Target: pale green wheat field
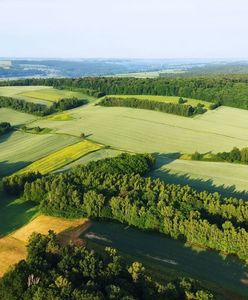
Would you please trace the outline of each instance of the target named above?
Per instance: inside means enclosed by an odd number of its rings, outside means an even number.
[[[75,119],[64,122],[45,119],[35,121],[32,126],[55,128],[57,132],[78,135],[83,132],[93,140],[103,144],[108,145],[121,150],[128,150],[136,152],[148,152],[171,153],[179,152],[184,153],[191,153],[197,151],[203,153],[209,151],[217,152],[220,151],[230,150],[235,146],[240,147],[244,147],[248,145],[248,111],[225,107],[221,107],[213,111],[209,111],[203,115],[196,116],[195,118],[189,118],[153,111],[119,107],[104,107],[90,105],[70,110],[70,114]]]

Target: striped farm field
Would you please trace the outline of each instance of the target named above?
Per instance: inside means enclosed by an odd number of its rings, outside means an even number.
[[[248,199],[248,189],[247,185],[248,171],[248,165],[218,162],[193,161],[169,158],[164,155],[158,155],[157,160],[157,168],[149,174],[154,178],[158,178],[162,179],[167,183],[179,184],[184,185],[188,185],[198,190],[206,190],[212,192],[219,192],[225,196],[230,197],[235,197]]]
[[[38,118],[37,117],[33,115],[21,112],[6,108],[0,108],[0,122],[8,122],[12,125],[21,125],[34,120]]]
[[[80,99],[87,97],[86,95],[80,92],[76,92],[67,90],[60,90],[53,88],[41,88],[43,89],[38,89],[29,91],[25,91],[21,93],[17,94],[22,97],[26,97],[34,99],[39,99],[47,101],[54,102],[59,100],[63,98],[73,98],[71,97],[82,98]]]
[[[180,96],[167,96],[149,95],[108,95],[108,97],[113,98],[133,98],[143,100],[147,100],[160,102],[173,103],[178,103],[179,97]],[[184,97],[184,99],[187,99],[186,105],[189,104],[187,105],[197,106],[198,103],[200,103],[204,105],[206,109],[207,107],[208,109],[211,103],[206,101],[195,99]]]
[[[71,91],[67,90],[59,90],[52,87],[44,86],[14,86],[12,87],[0,87],[0,96],[10,97],[22,99],[29,102],[44,104],[49,106],[50,105],[54,102],[59,100],[63,98],[70,98],[75,97],[81,99],[95,100],[93,99],[95,98],[84,94],[85,93]]]
[[[33,134],[18,131],[13,133],[10,135],[3,135],[0,139],[0,176],[4,176],[9,175],[25,167],[31,163],[60,149],[77,142],[79,138],[73,136],[52,134],[45,134],[41,135]]]
[[[193,118],[187,118],[179,116],[155,111],[134,109],[125,107],[103,107],[90,104],[84,107],[71,110],[70,113],[73,119],[65,122],[41,119],[32,123],[32,127],[39,126],[42,128],[51,128],[55,129],[57,133],[63,133],[76,135],[80,136],[82,129],[86,135],[90,135],[91,139],[99,143],[111,146],[117,149],[142,153],[146,152],[167,153],[193,153],[196,151],[202,153],[210,151],[214,152],[229,151],[235,146],[240,148],[248,146],[248,111],[229,107],[220,107],[214,110],[209,110],[205,114],[196,116]]]
[[[74,161],[87,154],[97,150],[101,149],[101,145],[94,143],[90,141],[85,140],[80,142],[66,147],[47,156],[36,161],[30,165],[23,169],[17,173],[20,174],[30,172],[39,172],[42,174],[46,174],[64,166]]]

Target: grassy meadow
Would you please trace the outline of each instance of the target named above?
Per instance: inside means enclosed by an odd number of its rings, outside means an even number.
[[[247,186],[248,170],[248,165],[234,164],[230,163],[214,162],[193,161],[187,160],[175,159],[160,155],[157,159],[157,168],[150,175],[154,178],[158,178],[162,179],[167,183],[172,183],[185,185],[189,185],[199,190],[207,190],[213,192],[217,191],[228,197],[232,196],[241,197],[248,200],[248,190]]]
[[[123,107],[102,107],[91,104],[84,107],[71,110],[70,113],[73,119],[65,122],[43,119],[33,122],[32,126],[36,126],[52,128],[56,129],[56,132],[76,135],[80,136],[82,131],[93,140],[103,144],[111,146],[117,149],[136,152],[179,153],[193,153],[197,151],[201,153],[209,151],[217,152],[222,151],[229,151],[235,146],[241,148],[248,145],[248,111],[233,108],[223,107],[192,118],[186,118],[170,114],[146,110],[140,110]],[[55,117],[58,118],[59,114]]]
[[[91,152],[99,150],[102,146],[86,140],[77,143],[66,147],[53,153],[38,160],[29,165],[25,168],[19,171],[18,174],[21,174],[31,172],[39,172],[42,174],[46,174],[64,166],[70,163]]]
[[[143,100],[147,100],[159,102],[174,103],[178,103],[179,97],[177,96],[167,96],[149,95],[108,95],[108,97],[115,98],[133,98]],[[184,98],[182,99],[187,99],[187,103],[186,101],[185,105],[197,106],[198,103],[200,103],[205,106],[204,107],[208,109],[211,104],[211,103],[206,101],[188,98]]]
[[[83,94],[85,93],[71,91],[67,90],[61,90],[50,87],[44,86],[14,86],[12,87],[0,87],[0,96],[3,96],[17,98],[25,100],[29,102],[44,104],[48,106],[57,101],[63,98],[70,98],[75,97],[81,99],[87,99],[91,101],[95,99],[96,98]]]
[[[82,92],[77,92],[66,90],[60,90],[53,88],[45,88],[41,89],[38,89],[29,91],[25,91],[19,94],[20,97],[27,97],[33,99],[38,99],[47,101],[51,102],[55,102],[63,98],[70,98],[75,97],[80,99],[85,97],[85,94],[81,93]]]
[[[16,111],[8,108],[0,108],[0,122],[8,122],[12,125],[16,126],[18,125],[22,125],[30,122],[38,118],[37,117],[37,116],[21,112]]]

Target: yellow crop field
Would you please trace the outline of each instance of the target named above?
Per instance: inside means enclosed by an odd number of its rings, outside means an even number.
[[[56,114],[43,118],[50,121],[69,121],[74,119],[74,118],[71,114],[64,112]]]
[[[49,230],[53,230],[55,233],[60,234],[60,241],[63,242],[63,238],[69,242],[69,237],[74,238],[73,234],[68,235],[68,231],[72,234],[76,228],[79,233],[84,230],[84,225],[86,225],[87,219],[74,219],[72,220],[41,215],[9,236],[4,237],[0,239],[0,278],[9,268],[9,267],[17,263],[21,260],[26,258],[27,253],[26,249],[26,245],[31,234],[35,232],[43,234],[47,234]],[[77,229],[80,228],[80,231]]]
[[[74,161],[87,154],[98,150],[102,148],[102,145],[98,144],[92,142],[87,140],[82,141],[77,143],[66,147],[47,156],[36,161],[25,168],[19,171],[18,174],[21,174],[29,172],[39,172],[42,174],[46,174],[64,166]]]

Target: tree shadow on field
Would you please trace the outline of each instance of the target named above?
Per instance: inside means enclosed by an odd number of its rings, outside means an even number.
[[[13,129],[8,132],[0,136],[0,144],[8,140],[11,136],[11,135],[17,130]]]
[[[149,173],[148,176],[151,176],[153,178],[159,178],[167,183],[173,184],[188,185],[193,188],[199,191],[205,190],[209,192],[216,192],[220,193],[223,197],[230,197],[241,198],[248,201],[248,191],[245,190],[241,191],[237,190],[235,185],[231,185],[227,186],[223,184],[221,185],[216,185],[211,178],[206,180],[202,179],[198,179],[192,178],[190,173],[181,174],[177,174],[167,169],[160,169],[161,167],[171,163],[179,157],[178,153],[172,153],[168,154],[157,154],[157,160],[155,170]]]
[[[155,152],[152,154],[155,155],[156,159],[155,169],[157,169],[176,160],[181,156],[181,153],[179,152],[165,153],[167,154]]]
[[[15,172],[25,167],[31,163],[33,162],[25,161],[18,161],[20,162],[11,163],[8,161],[0,161],[0,178],[6,176],[10,175]]]
[[[34,202],[21,200],[22,199],[15,199],[15,197],[10,196],[5,194],[5,193],[0,191],[0,218],[1,222],[0,229],[0,237],[10,233],[18,229],[24,225],[36,214],[38,210],[37,206]]]

